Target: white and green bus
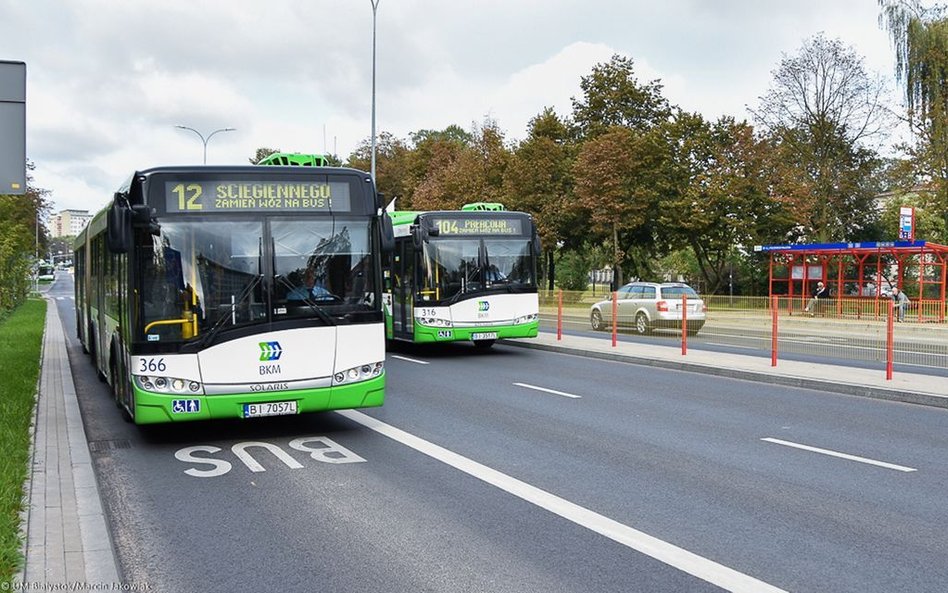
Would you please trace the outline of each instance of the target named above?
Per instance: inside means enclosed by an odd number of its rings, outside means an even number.
[[[94,218],[75,242],[77,330],[82,344],[128,420],[141,424],[224,418],[247,418],[383,405],[385,384],[385,341],[381,291],[381,256],[393,246],[390,220],[383,212],[371,177],[365,172],[339,168],[274,166],[156,167],[134,173],[105,209]]]
[[[537,337],[538,329],[538,304],[536,264],[540,248],[533,220],[528,214],[503,210],[503,205],[491,203],[468,204],[461,211],[391,212],[396,246],[384,272],[388,338],[419,343],[471,341],[478,347],[491,347],[497,339]]]

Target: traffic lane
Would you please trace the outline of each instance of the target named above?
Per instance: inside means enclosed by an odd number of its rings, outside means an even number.
[[[929,409],[647,368],[512,348],[509,357],[501,347],[488,356],[467,352],[479,361],[471,373],[463,373],[464,348],[429,353],[424,373],[407,361],[389,362],[390,385],[414,384],[412,390],[391,392],[388,406],[372,414],[412,427],[414,431],[537,485],[673,543],[697,542],[697,546],[682,546],[744,572],[797,589],[921,590],[919,584],[946,576],[931,550],[946,549],[946,538],[936,529],[945,513],[937,435],[944,434],[944,413],[929,416]],[[776,431],[785,438],[800,426],[819,443],[858,443],[883,457],[909,452],[936,467],[916,476],[896,476],[888,470],[781,448],[759,440]],[[513,381],[524,381],[527,368],[536,374],[536,384],[585,395],[580,401],[516,390]],[[894,575],[887,568],[897,561],[912,566],[921,557],[929,560],[917,574]],[[895,447],[882,446],[873,426],[897,425],[885,441]],[[872,567],[852,574],[839,569],[872,557]],[[912,435],[928,426],[928,444]],[[424,361],[424,350],[401,353]],[[580,362],[587,370],[571,368],[565,358]],[[598,378],[597,390],[590,395],[590,375]],[[848,429],[845,418],[857,418]]]
[[[155,591],[205,590],[209,591],[270,590],[276,582],[283,591],[311,591],[315,581],[327,590],[446,591],[626,591],[639,584],[651,590],[709,591],[715,588],[662,563],[637,554],[427,458],[329,414],[241,422],[195,423],[141,429],[122,421],[107,392],[72,337],[73,370],[103,498],[124,580],[149,583]],[[316,461],[289,445],[301,435],[321,436],[364,454],[365,463],[332,464]],[[248,442],[275,444],[301,467],[291,467],[264,448],[238,446]],[[265,469],[255,473],[234,451],[235,444]],[[180,451],[196,446],[218,448],[190,452],[191,457],[217,462],[182,461]],[[231,466],[225,474],[203,478],[186,473],[224,469],[223,461]]]
[[[93,458],[105,475],[105,498],[126,580],[158,584],[158,591],[200,590],[205,591],[270,590],[276,585],[283,591],[335,590],[436,591],[625,591],[640,585],[649,590],[712,591],[708,584],[620,546],[387,439],[332,413],[253,423],[260,433],[242,423],[241,432],[249,441],[209,439],[197,424],[188,431],[176,426]],[[336,464],[312,457],[293,443],[302,438],[317,452],[329,442]],[[239,422],[224,422],[232,431]]]
[[[734,431],[738,443],[792,432],[797,438],[814,439],[831,448],[853,449],[870,457],[895,457],[911,463],[924,464],[937,473],[946,469],[937,453],[948,443],[945,431],[948,413],[944,410],[764,384],[754,382],[518,348],[498,346],[492,352],[481,352],[463,344],[438,348],[401,350],[388,365],[408,371],[406,380],[392,379],[397,386],[416,384],[427,377],[436,378],[417,393],[435,407],[443,405],[445,398],[437,389],[448,388],[447,395],[466,389],[450,407],[474,401],[476,410],[465,410],[465,418],[497,406],[516,405],[518,415],[540,413],[542,418],[557,411],[569,414],[578,409],[592,415],[584,428],[595,427],[624,438],[625,422],[615,424],[616,418],[640,418],[640,426],[657,444],[695,454],[693,441],[700,438],[698,453],[726,446]],[[585,397],[584,406],[557,400]],[[424,367],[407,364],[412,360],[432,364]],[[554,415],[551,420],[559,424],[560,417]]]

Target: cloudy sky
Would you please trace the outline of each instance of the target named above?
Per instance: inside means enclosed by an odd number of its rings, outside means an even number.
[[[196,134],[174,128],[177,123],[207,133],[230,126],[237,131],[217,134],[208,144],[208,164],[245,164],[259,146],[299,152],[335,152],[343,158],[370,136],[372,8],[367,0],[0,0],[0,59],[27,62],[27,157],[36,164],[34,185],[51,191],[55,209],[98,209],[137,167],[201,163],[204,148]],[[377,128],[404,139],[418,129],[441,129],[454,123],[468,129],[490,116],[513,142],[524,137],[528,121],[548,105],[568,117],[582,77],[616,53],[632,57],[640,81],[660,79],[670,102],[713,119],[726,114],[743,119],[766,91],[782,56],[795,53],[806,39],[820,32],[854,47],[870,71],[881,73],[894,87],[892,50],[886,33],[878,27],[878,1],[874,0],[382,0],[377,12]]]

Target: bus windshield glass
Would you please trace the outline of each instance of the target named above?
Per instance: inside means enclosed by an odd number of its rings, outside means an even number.
[[[220,219],[219,215],[212,218],[162,219],[158,236],[144,234],[138,253],[138,281],[141,306],[138,326],[142,340],[165,343],[199,339],[224,328],[299,317],[317,318],[328,324],[350,312],[371,310],[376,297],[371,268],[370,224],[368,220],[354,221],[324,217],[267,218],[251,220]]]
[[[468,294],[481,293],[486,291],[531,292],[536,291],[531,241],[526,238],[465,237],[461,238],[431,238],[424,246],[417,299],[427,302],[456,301]]]

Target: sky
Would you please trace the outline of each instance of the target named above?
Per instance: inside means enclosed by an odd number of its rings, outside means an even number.
[[[199,135],[175,125],[191,126],[206,137],[216,129],[236,128],[215,134],[207,143],[207,164],[246,164],[259,147],[338,154],[343,160],[371,135],[372,43],[373,10],[368,0],[0,0],[0,59],[22,61],[27,65],[27,158],[35,164],[33,186],[49,190],[54,213],[64,209],[98,210],[135,170],[162,165],[201,164],[204,148]],[[411,132],[457,125],[469,130],[492,118],[511,143],[524,139],[529,121],[549,106],[565,118],[572,113],[572,97],[581,97],[580,79],[616,54],[633,58],[639,81],[660,80],[670,103],[713,119],[726,115],[744,119],[767,91],[782,58],[796,53],[807,39],[819,33],[839,39],[864,58],[867,70],[889,81],[897,102],[893,52],[887,33],[878,26],[878,0],[380,0],[376,16],[376,129],[407,141]]]

